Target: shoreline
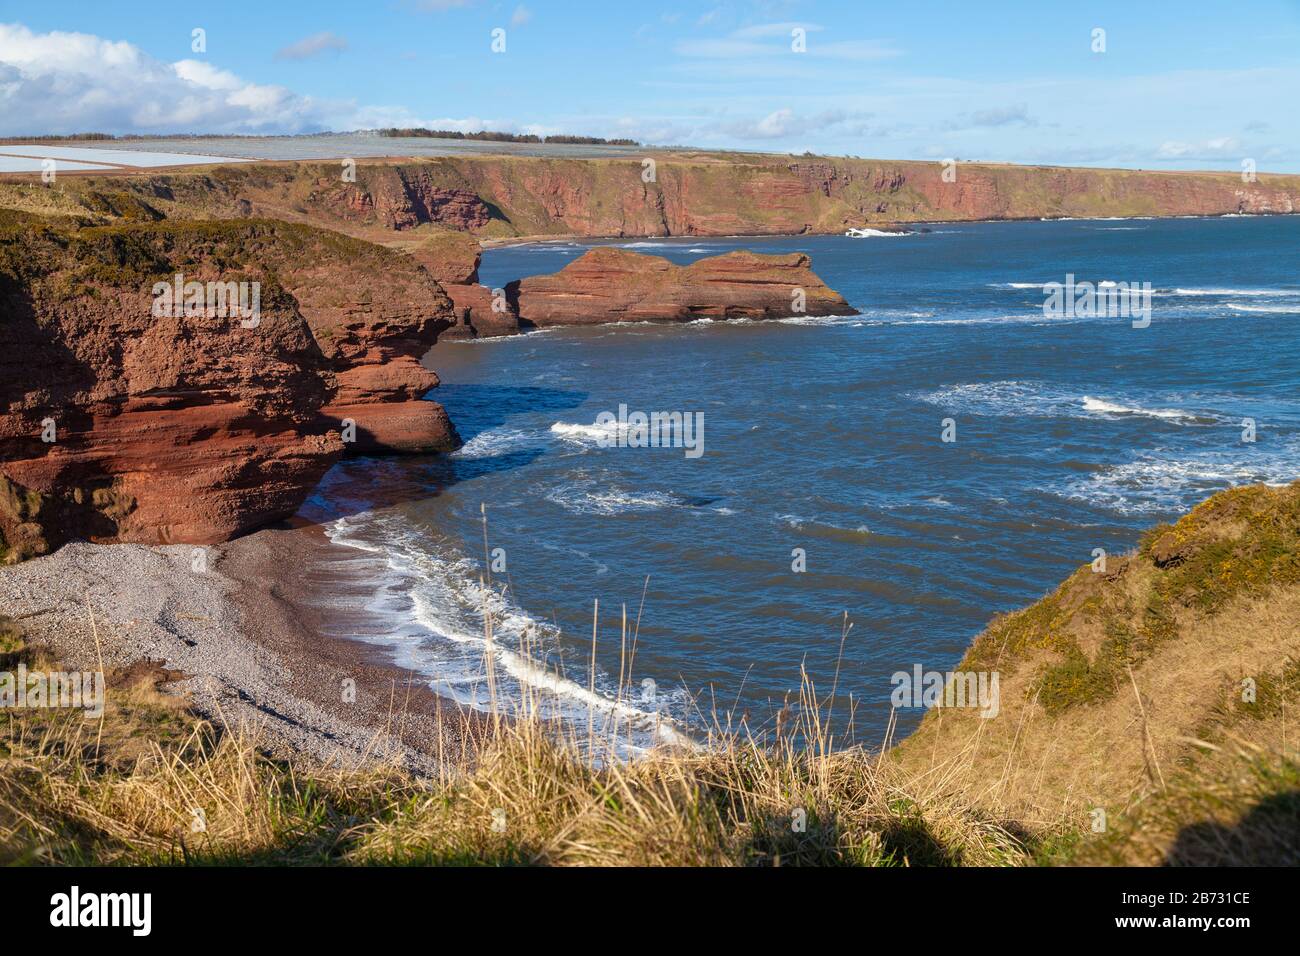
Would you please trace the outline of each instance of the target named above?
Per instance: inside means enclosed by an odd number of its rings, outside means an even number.
[[[265,529],[224,544],[209,547],[71,543],[55,553],[8,568],[0,576],[0,601],[27,632],[30,643],[48,648],[65,667],[89,669],[117,670],[153,661],[184,676],[168,683],[168,691],[186,696],[196,712],[219,725],[260,729],[260,741],[274,756],[306,755],[326,765],[350,767],[389,761],[418,774],[434,774],[441,765],[439,754],[460,755],[487,724],[431,691],[425,677],[398,665],[377,645],[330,635],[322,625],[326,612],[312,597],[310,574],[334,548],[317,525],[296,527]],[[195,554],[202,552],[207,567],[195,571]]]
[[[573,233],[544,234],[498,238],[484,238],[468,233],[484,250],[560,242],[579,243],[654,240],[706,241],[713,240],[788,239],[845,236],[845,232],[808,230],[804,232],[786,232],[739,234],[676,234],[662,235],[640,234],[616,235],[596,235]],[[1212,220],[1246,218],[1300,217],[1300,212],[1270,211],[1264,212],[1229,213],[1193,215],[1093,216],[1046,216],[1006,217],[987,219],[955,219],[909,220],[883,222],[869,221],[857,228],[878,229],[882,231],[895,231],[900,235],[917,234],[908,227],[918,226],[1040,222],[1070,222],[1197,220]]]

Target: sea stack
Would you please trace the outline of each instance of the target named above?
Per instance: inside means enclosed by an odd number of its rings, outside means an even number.
[[[507,285],[506,292],[524,327],[595,324],[620,321],[684,322],[700,319],[768,319],[803,315],[820,316],[853,313],[847,302],[812,271],[810,256],[800,253],[769,256],[739,251],[702,259],[682,267],[662,258],[610,247],[592,249],[557,273],[527,278]]]

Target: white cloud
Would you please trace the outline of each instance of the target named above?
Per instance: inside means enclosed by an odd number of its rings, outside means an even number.
[[[521,27],[532,20],[532,13],[525,5],[520,4],[515,9],[512,15],[510,23],[512,27]]]
[[[680,56],[721,60],[736,59],[748,59],[791,54],[795,30],[802,30],[806,39],[806,52],[798,55],[826,59],[867,61],[891,58],[900,55],[899,51],[883,41],[841,40],[822,42],[819,35],[826,29],[820,25],[791,22],[781,22],[752,25],[735,30],[722,37],[683,40],[676,44],[676,51]]]
[[[860,136],[866,134],[868,114],[859,111],[825,110],[809,114],[804,114],[787,107],[775,110],[757,119],[721,120],[696,125],[687,135],[698,141],[708,141],[723,137],[744,140],[776,140],[822,132],[843,136]]]
[[[311,35],[284,47],[276,53],[276,58],[284,60],[297,60],[306,59],[324,53],[330,52],[337,53],[346,49],[348,45],[346,39],[331,32],[326,31]]]
[[[188,59],[169,64],[155,59],[130,43],[109,41],[89,34],[58,32],[37,34],[23,26],[0,24],[0,133],[151,132],[234,132],[309,131],[324,128],[323,103],[278,86],[254,84],[203,61]]]
[[[1034,127],[1040,124],[1031,116],[1027,104],[978,110],[968,115],[964,115],[950,122],[948,128],[954,130],[962,130],[976,128],[994,128],[1012,126]]]
[[[1233,137],[1218,137],[1199,142],[1166,141],[1156,150],[1156,157],[1163,159],[1231,159],[1243,156],[1241,143]]]
[[[109,41],[90,34],[55,32],[39,34],[17,24],[0,24],[0,135],[95,133],[295,133],[387,127],[425,127],[468,132],[482,130],[521,131],[513,121],[478,118],[424,118],[404,106],[360,105],[351,100],[324,100],[297,93],[281,86],[253,83],[204,59],[185,59],[170,63],[157,60],[130,43]]]

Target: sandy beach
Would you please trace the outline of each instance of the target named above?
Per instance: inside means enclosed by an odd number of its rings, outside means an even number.
[[[32,642],[48,646],[68,668],[113,670],[150,661],[186,675],[165,688],[188,696],[199,714],[230,727],[256,727],[271,753],[307,755],[323,762],[347,767],[375,759],[395,761],[418,773],[437,770],[440,753],[458,754],[473,722],[454,705],[433,694],[421,676],[386,661],[383,648],[326,634],[320,603],[312,599],[313,571],[328,563],[333,546],[316,525],[285,529],[267,529],[223,545],[210,547],[71,544],[50,555],[0,570],[0,609],[21,622]]]

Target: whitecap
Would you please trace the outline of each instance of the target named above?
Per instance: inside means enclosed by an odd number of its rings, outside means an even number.
[[[1172,290],[1174,294],[1182,296],[1215,296],[1219,297],[1236,296],[1289,296],[1300,295],[1300,290],[1288,290],[1273,288],[1219,288],[1215,287],[1203,288],[1187,288],[1179,287]]]
[[[1195,420],[1196,416],[1190,413],[1175,409],[1152,409],[1135,406],[1122,405],[1085,395],[1082,402],[1083,408],[1089,412],[1111,415],[1126,415],[1150,417],[1168,420]]]
[[[502,427],[484,431],[474,436],[461,447],[450,455],[451,458],[468,459],[477,459],[493,457],[518,449],[529,442],[538,439],[536,433],[513,428]]]
[[[1233,303],[1227,303],[1227,308],[1237,312],[1254,313],[1293,314],[1300,314],[1300,305],[1274,305],[1270,306],[1260,305],[1248,305]]]
[[[560,485],[546,494],[545,499],[575,514],[612,515],[631,512],[651,511],[683,504],[681,499],[666,493],[654,491],[631,492],[614,486],[597,487],[594,482],[583,481]]]
[[[616,420],[604,423],[582,424],[575,423],[557,422],[551,425],[550,432],[564,439],[579,443],[598,443],[611,441],[617,438],[621,427]]]

